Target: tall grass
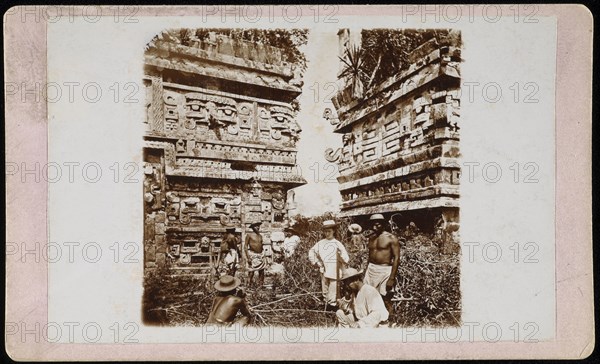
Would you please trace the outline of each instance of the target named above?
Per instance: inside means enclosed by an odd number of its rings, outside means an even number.
[[[390,316],[390,321],[402,327],[411,326],[458,326],[461,322],[460,263],[460,246],[447,234],[426,234],[414,229],[393,232],[399,237],[401,246],[400,261],[395,290],[396,296],[393,302],[394,311]],[[311,326],[335,326],[335,313],[325,310],[325,305],[321,297],[320,273],[308,260],[308,250],[323,237],[321,225],[324,220],[335,218],[331,213],[321,216],[308,218],[297,215],[295,225],[301,239],[293,257],[283,262],[286,273],[267,275],[267,282],[272,284],[271,288],[246,290],[246,299],[255,314],[254,325],[262,325],[306,327]],[[176,274],[167,267],[146,272],[144,283],[145,288],[143,310],[145,323],[175,326],[200,326],[206,321],[214,295],[213,285],[217,277]],[[364,247],[370,232],[365,230],[363,239],[352,239],[348,229],[350,221],[346,219],[335,219],[339,223],[335,237],[344,244],[350,256],[350,266],[362,269],[366,268],[368,253]]]

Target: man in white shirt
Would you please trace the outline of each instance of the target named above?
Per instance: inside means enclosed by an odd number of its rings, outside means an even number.
[[[334,230],[337,225],[334,220],[328,220],[323,222],[323,229],[325,238],[316,243],[308,252],[308,256],[309,260],[313,265],[317,265],[322,276],[322,291],[324,299],[330,308],[337,306],[337,280],[342,274],[342,270],[349,261],[349,256],[344,246],[334,236]]]
[[[339,325],[344,328],[375,328],[379,326],[380,322],[388,320],[389,314],[384,303],[383,299],[376,288],[363,283],[361,278],[362,273],[353,268],[348,268],[342,277],[341,282],[344,290],[350,291],[351,295],[349,300],[340,299],[340,308],[336,313]]]
[[[284,228],[285,238],[283,242],[282,249],[284,255],[287,260],[292,257],[300,241],[300,239],[297,233],[293,227],[289,227],[285,229]]]

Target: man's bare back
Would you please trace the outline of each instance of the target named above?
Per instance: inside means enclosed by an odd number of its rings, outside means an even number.
[[[243,299],[237,296],[230,295],[228,296],[218,296],[214,298],[212,310],[209,316],[207,323],[228,323],[234,320],[238,312],[241,312],[245,316],[249,315],[247,307]]]

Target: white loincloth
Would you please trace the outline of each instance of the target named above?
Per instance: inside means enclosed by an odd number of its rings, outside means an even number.
[[[372,263],[368,263],[367,269],[364,276],[363,283],[375,287],[382,296],[387,294],[386,284],[390,277],[392,269],[392,265],[381,265]]]
[[[238,264],[239,260],[239,256],[236,250],[232,249],[231,248],[225,256],[223,261],[229,268],[233,268],[234,267]]]

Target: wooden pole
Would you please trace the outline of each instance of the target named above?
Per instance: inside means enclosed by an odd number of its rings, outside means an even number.
[[[244,200],[245,199],[241,198],[240,210],[241,216],[240,215],[241,233],[241,240],[240,245],[241,249],[240,254],[240,263],[242,275],[242,280],[246,285],[247,271],[246,248],[245,240],[246,236],[245,215],[245,205]],[[239,196],[242,197],[244,196]]]
[[[340,284],[340,277],[339,273],[340,263],[340,253],[338,248],[336,246],[336,303],[340,296],[341,289]]]

